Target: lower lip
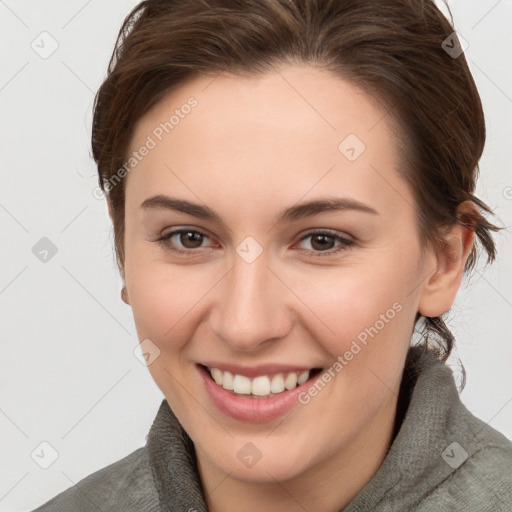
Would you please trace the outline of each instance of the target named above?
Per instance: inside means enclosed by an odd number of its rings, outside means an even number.
[[[308,388],[311,383],[309,379],[306,382],[292,390],[287,390],[272,397],[264,398],[251,398],[250,395],[238,395],[217,385],[208,372],[204,367],[198,366],[199,371],[203,380],[208,394],[215,405],[221,412],[227,416],[240,421],[254,423],[263,423],[271,421],[280,417],[286,414],[292,410],[294,406],[300,405],[298,398],[300,394]]]

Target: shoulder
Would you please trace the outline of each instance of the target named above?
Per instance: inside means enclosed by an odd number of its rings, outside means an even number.
[[[453,472],[443,481],[434,488],[421,502],[416,512],[429,512],[441,510],[445,512],[454,511],[506,512],[512,511],[512,449],[508,449],[501,446],[488,446],[481,449],[468,458]]]
[[[420,354],[417,358],[419,381],[420,396],[411,405],[417,421],[412,425],[418,429],[419,437],[414,434],[411,438],[428,450],[419,449],[424,461],[417,461],[420,467],[414,482],[415,493],[411,508],[417,512],[449,511],[512,512],[512,443],[508,438],[472,413],[461,400],[450,368]]]
[[[494,428],[472,415],[466,408],[462,406],[459,418],[465,421],[464,430],[461,424],[459,432],[452,431],[452,440],[441,453],[440,464],[447,464],[451,471],[434,487],[418,509],[418,512],[425,512],[433,510],[455,511],[508,512],[512,511],[512,442]]]
[[[122,459],[111,464],[89,475],[33,511],[34,512],[98,512],[98,510],[105,512],[121,511],[156,512],[160,510],[158,494],[153,478],[146,447],[141,447]]]

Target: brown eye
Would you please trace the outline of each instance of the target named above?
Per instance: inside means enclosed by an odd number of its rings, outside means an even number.
[[[311,245],[314,250],[322,251],[331,249],[334,245],[335,238],[333,236],[324,234],[316,234],[311,237]]]
[[[190,249],[200,247],[203,241],[204,235],[198,232],[192,231],[182,231],[179,235],[179,241],[185,248]]]
[[[309,247],[302,246],[301,249],[305,250],[314,256],[328,256],[350,248],[350,246],[354,245],[355,241],[351,239],[345,238],[336,233],[332,233],[328,231],[317,231],[315,232],[311,232],[307,234],[300,239],[300,244],[304,244],[304,242],[309,241]]]
[[[173,252],[181,254],[192,254],[203,248],[210,248],[203,245],[203,241],[210,239],[206,234],[196,230],[188,229],[177,229],[164,234],[157,239],[155,241],[162,245],[167,249]]]

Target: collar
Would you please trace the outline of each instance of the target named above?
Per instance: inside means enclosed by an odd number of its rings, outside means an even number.
[[[406,358],[398,400],[394,439],[383,463],[369,482],[342,512],[357,512],[376,509],[381,502],[397,499],[400,504],[395,510],[407,510],[407,496],[416,496],[431,489],[455,471],[441,456],[443,452],[454,440],[469,451],[469,440],[460,434],[460,426],[452,419],[460,417],[461,412],[472,416],[461,403],[450,368],[420,347],[411,347]],[[186,511],[207,512],[207,508],[202,490],[193,443],[164,399],[161,404],[147,438],[147,446],[154,479],[164,511]]]

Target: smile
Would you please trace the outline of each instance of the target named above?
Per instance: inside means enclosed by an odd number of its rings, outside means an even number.
[[[272,397],[287,390],[291,390],[305,383],[310,377],[318,374],[321,369],[314,369],[297,372],[296,371],[279,373],[272,375],[262,375],[251,378],[244,375],[234,374],[228,371],[223,371],[217,368],[207,368],[210,374],[216,383],[224,389],[240,395],[251,395],[257,397]]]
[[[232,419],[247,423],[263,423],[277,419],[286,415],[294,408],[301,405],[298,398],[322,370],[317,368],[310,369],[275,366],[256,368],[229,367],[221,363],[213,365],[198,364],[197,368],[209,400],[219,413]],[[223,368],[218,368],[222,364]]]

